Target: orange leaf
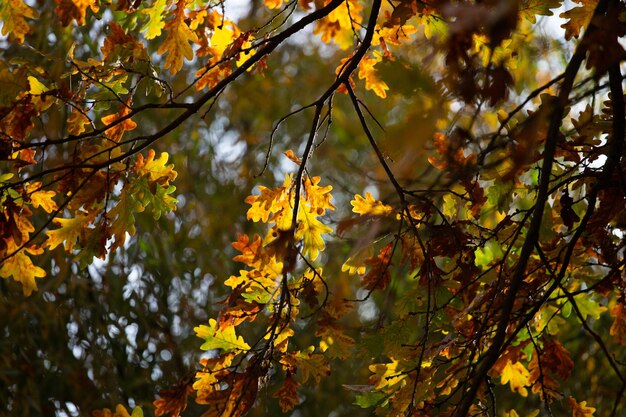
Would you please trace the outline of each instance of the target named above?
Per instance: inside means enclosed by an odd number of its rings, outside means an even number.
[[[78,25],[83,25],[85,21],[86,9],[89,7],[95,12],[99,11],[98,0],[55,0],[57,6],[55,10],[63,26],[67,26],[75,19]]]
[[[626,346],[626,310],[623,303],[618,303],[611,309],[610,313],[615,319],[610,329],[610,335],[614,337],[619,344]]]
[[[391,277],[389,269],[391,262],[391,258],[393,243],[391,242],[382,248],[377,256],[366,259],[364,263],[372,268],[369,271],[361,280],[361,285],[365,287],[367,290],[384,289],[390,281]]]
[[[178,417],[182,411],[184,411],[187,406],[187,400],[189,395],[193,393],[193,390],[191,380],[186,379],[180,382],[176,385],[168,389],[159,391],[161,398],[153,402],[155,409],[154,413],[156,417],[163,415],[168,415],[171,417]]]
[[[108,138],[115,142],[119,142],[125,132],[133,130],[137,127],[137,124],[129,118],[106,130],[105,133]],[[131,111],[130,106],[130,98],[126,101],[126,105],[122,107],[118,113],[113,114],[102,117],[102,122],[107,126],[112,124],[123,117],[128,115]]]
[[[58,209],[56,202],[52,198],[56,195],[56,191],[46,191],[41,188],[41,182],[37,182],[27,186],[26,191],[30,196],[31,202],[33,207],[37,208],[41,206],[48,214]]]
[[[242,253],[232,259],[238,262],[241,262],[251,267],[258,267],[262,257],[262,242],[261,237],[257,234],[255,234],[253,240],[251,241],[247,234],[238,234],[238,238],[237,242],[233,242],[231,246]]]
[[[572,411],[572,417],[592,417],[596,409],[592,407],[588,407],[586,400],[579,403],[571,396],[567,398],[567,402]]]
[[[274,397],[279,399],[279,404],[283,412],[287,412],[295,408],[300,402],[298,396],[297,391],[298,385],[293,379],[290,374],[287,374],[282,387],[274,395]]]

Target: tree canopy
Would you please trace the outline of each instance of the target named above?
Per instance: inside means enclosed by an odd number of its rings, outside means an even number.
[[[11,415],[177,416],[236,417],[247,415],[436,417],[618,416],[626,412],[626,237],[625,118],[623,75],[626,4],[617,0],[54,0],[3,0],[0,4],[0,277],[0,401]]]

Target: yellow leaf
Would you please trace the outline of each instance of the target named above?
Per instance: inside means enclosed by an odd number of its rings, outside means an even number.
[[[52,198],[56,195],[55,191],[46,191],[41,189],[41,182],[38,182],[30,184],[26,187],[26,191],[30,196],[31,202],[33,207],[37,208],[41,206],[48,214],[58,209],[56,202]]]
[[[505,412],[503,417],[520,417],[520,415],[513,409],[508,412]],[[540,412],[540,410],[536,410],[531,413],[525,416],[530,417],[536,417]]]
[[[146,33],[144,35],[147,40],[153,39],[161,35],[162,30],[166,24],[163,21],[163,12],[167,10],[166,4],[166,0],[156,0],[152,7],[142,10],[142,13],[148,15],[148,22],[142,27],[141,31]]]
[[[383,216],[391,214],[393,212],[393,208],[391,206],[383,204],[383,203],[373,198],[373,196],[367,191],[364,199],[360,194],[355,195],[355,199],[350,202],[353,207],[353,212],[357,214],[364,215],[377,216],[375,215]]]
[[[203,370],[197,372],[195,376],[198,379],[194,382],[193,387],[198,393],[198,397],[202,397],[208,393],[215,390],[220,378],[227,374],[229,372],[228,367],[230,367],[236,355],[233,351],[229,353],[226,353],[215,358],[204,358],[200,360],[200,364],[203,366]]]
[[[283,0],[264,0],[264,5],[270,9],[276,9],[280,7],[283,3]]]
[[[0,6],[0,20],[2,23],[2,35],[14,38],[20,43],[24,43],[24,38],[26,34],[30,33],[31,29],[26,19],[33,19],[38,17],[37,12],[27,5],[21,0],[4,0]]]
[[[34,265],[29,256],[24,252],[28,252],[36,256],[44,251],[40,248],[33,247],[29,248],[24,248],[20,250],[12,256],[5,260],[0,268],[0,276],[4,278],[8,278],[12,276],[14,280],[21,283],[23,292],[25,296],[30,296],[33,291],[37,290],[35,278],[41,278],[46,276],[46,272],[41,268]],[[19,247],[12,238],[5,239],[6,245],[6,254],[14,253]]]
[[[87,232],[89,225],[93,219],[93,216],[85,214],[79,214],[74,218],[67,219],[61,218],[56,218],[52,221],[61,226],[59,229],[50,230],[46,232],[48,239],[45,243],[45,246],[52,250],[63,243],[66,251],[71,253],[77,241],[83,239]]]
[[[521,396],[526,397],[528,393],[526,386],[530,385],[530,374],[523,364],[519,362],[512,363],[509,359],[501,372],[501,384],[510,383],[510,387],[513,392],[518,392]]]
[[[166,185],[177,177],[177,173],[174,169],[174,165],[172,164],[166,165],[170,155],[166,152],[164,152],[155,160],[155,150],[150,149],[146,158],[144,159],[143,155],[139,154],[135,166],[136,172],[143,176],[147,176],[149,181],[158,183],[162,185]]]
[[[318,176],[310,178],[306,178],[303,182],[306,196],[306,200],[310,205],[313,211],[317,212],[318,215],[323,215],[326,209],[333,210],[336,208],[330,203],[332,197],[330,193],[332,189],[332,185],[322,187],[318,185],[322,179]]]
[[[158,50],[158,54],[167,54],[163,68],[168,69],[172,75],[176,73],[182,68],[184,58],[191,60],[193,57],[193,51],[190,42],[197,42],[198,39],[195,33],[191,31],[185,20],[185,0],[178,0],[175,17],[167,22],[164,28],[167,34],[166,38],[160,46]]]
[[[290,191],[292,182],[292,175],[287,175],[282,187],[270,189],[263,186],[259,186],[260,195],[249,196],[244,201],[252,206],[247,213],[247,219],[256,222],[260,221],[267,222],[271,214],[289,210],[292,207],[290,203],[291,201]],[[289,224],[284,230],[289,229]]]
[[[571,396],[567,398],[567,402],[572,411],[572,417],[593,417],[596,409],[592,407],[587,406],[587,402],[583,401],[579,403]]]
[[[344,263],[341,269],[343,273],[347,271],[350,276],[356,274],[361,275],[365,274],[366,270],[366,260],[372,256],[372,245],[367,246],[359,249],[350,256]]]
[[[389,387],[397,384],[407,377],[407,373],[402,373],[398,368],[399,362],[392,359],[392,363],[382,363],[370,365],[369,370],[375,374],[369,377],[370,383],[374,384],[374,389],[379,390],[385,387]]]
[[[90,120],[89,119],[84,112],[79,110],[80,109],[73,108],[67,120],[67,130],[70,135],[78,135],[85,131],[85,125],[90,124]]]
[[[303,253],[305,256],[309,256],[311,261],[315,261],[317,259],[319,252],[324,250],[325,244],[321,235],[332,232],[332,229],[322,223],[316,218],[318,212],[312,213],[309,207],[301,207],[298,213],[298,227],[295,234],[296,239],[303,239]]]
[[[348,0],[334,10],[324,18],[317,20],[314,30],[314,34],[320,34],[323,42],[328,43],[333,42],[339,46],[343,50],[347,49],[353,45],[355,40],[354,27],[357,27],[362,21],[362,15],[363,5],[358,0]]]
[[[95,12],[99,11],[98,0],[55,0],[57,6],[55,10],[63,26],[68,26],[74,19],[78,25],[83,25],[85,20],[86,10],[89,7]]]
[[[386,83],[379,78],[374,66],[383,59],[379,54],[377,57],[370,58],[366,56],[359,62],[359,71],[358,73],[359,79],[365,79],[365,86],[367,90],[372,90],[377,95],[382,98],[386,98],[386,92],[389,88]]]

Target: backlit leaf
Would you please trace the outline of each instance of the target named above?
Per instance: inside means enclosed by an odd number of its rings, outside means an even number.
[[[377,200],[368,192],[365,193],[365,198],[358,194],[356,194],[354,199],[350,202],[353,207],[352,212],[362,215],[379,216],[385,216],[390,214],[394,211],[392,207],[381,202]]]
[[[519,393],[521,396],[525,397],[528,395],[528,391],[526,387],[530,385],[530,374],[523,364],[519,362],[512,363],[509,359],[501,373],[501,384],[511,383],[510,384],[511,391]]]
[[[165,25],[164,21],[164,12],[167,10],[166,5],[168,0],[156,0],[152,6],[141,11],[148,16],[148,20],[145,24],[141,29],[145,33],[144,35],[146,39],[150,40],[160,36],[163,29]]]
[[[164,28],[166,35],[165,39],[158,49],[158,54],[167,54],[165,61],[164,68],[169,70],[171,74],[175,74],[182,68],[184,59],[192,60],[193,56],[193,51],[190,42],[197,42],[198,39],[195,33],[191,31],[185,20],[185,0],[178,0],[175,15],[172,19],[166,22]]]
[[[37,286],[35,278],[41,278],[46,276],[46,272],[41,268],[33,264],[30,258],[26,253],[27,252],[33,255],[38,255],[43,253],[43,249],[32,246],[20,250],[12,256],[3,261],[0,271],[0,276],[4,278],[8,278],[12,276],[14,280],[21,283],[23,292],[25,296],[30,296],[33,291],[37,290]],[[18,250],[19,246],[15,244],[14,239],[5,239],[7,253],[13,253]]]
[[[55,0],[57,6],[55,10],[63,26],[68,26],[74,19],[78,25],[83,25],[85,22],[85,17],[87,8],[90,7],[93,12],[98,12],[99,8],[98,4],[98,0]]]
[[[572,411],[572,417],[593,417],[596,409],[592,407],[587,406],[587,401],[583,401],[579,403],[571,396],[567,398],[567,403]]]
[[[250,350],[250,347],[241,336],[237,336],[233,327],[229,327],[225,329],[219,330],[216,326],[217,322],[213,319],[209,319],[209,326],[203,325],[194,328],[196,335],[206,341],[199,347],[203,350],[219,349],[224,352],[235,351],[246,351]]]
[[[47,231],[46,234],[48,238],[44,245],[51,250],[62,244],[67,252],[71,253],[77,242],[82,240],[88,232],[89,224],[93,221],[93,217],[87,214],[78,213],[75,218],[56,218],[52,221],[61,227],[60,228]]]
[[[313,213],[308,207],[302,207],[298,212],[298,226],[295,235],[296,239],[303,239],[303,255],[308,256],[311,261],[315,261],[319,254],[319,252],[324,250],[325,244],[322,235],[332,232],[332,228],[325,225],[317,219],[317,212]]]
[[[565,38],[568,40],[573,37],[578,38],[581,29],[587,25],[591,18],[598,2],[598,0],[579,0],[575,2],[581,5],[564,12],[560,14],[560,17],[564,19],[569,19],[568,22],[561,25],[565,30]]]
[[[1,33],[5,36],[9,35],[10,37],[15,38],[18,42],[23,43],[25,35],[31,32],[30,26],[26,19],[34,19],[38,17],[38,13],[21,0],[4,0],[0,6],[0,21],[2,24],[2,29]]]
[[[155,150],[149,149],[146,159],[139,153],[135,165],[135,169],[138,174],[147,177],[150,182],[158,183],[164,185],[177,178],[177,173],[174,169],[174,164],[167,164],[170,155],[166,152],[162,152],[160,156],[155,159]]]
[[[285,413],[295,408],[300,402],[298,396],[297,392],[298,384],[292,379],[291,375],[287,375],[284,380],[283,385],[274,395],[274,397],[279,399],[279,403],[281,410]]]

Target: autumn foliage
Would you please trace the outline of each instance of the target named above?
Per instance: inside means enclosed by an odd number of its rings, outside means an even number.
[[[625,61],[626,5],[618,0],[513,0],[459,1],[269,0],[245,2],[186,0],[64,0],[46,1],[5,0],[0,3],[0,230],[1,322],[6,343],[0,362],[0,399],[15,416],[64,412],[107,417],[175,416],[313,415],[450,416],[618,416],[626,412],[626,284],[624,270],[626,244],[625,111],[622,69]]]

